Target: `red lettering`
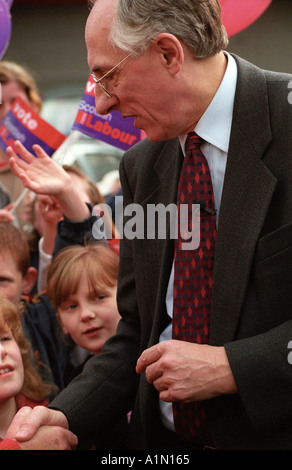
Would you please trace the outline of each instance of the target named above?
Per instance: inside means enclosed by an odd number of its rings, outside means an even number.
[[[108,124],[107,120],[104,125],[103,130],[102,129],[103,134],[108,135],[111,133],[112,129],[112,127]]]
[[[102,132],[102,128],[103,126],[102,122],[97,120],[94,126],[94,130],[98,132]]]
[[[130,135],[128,133],[122,132],[120,137],[120,141],[123,143],[127,143]]]
[[[132,135],[131,137],[130,135],[129,144],[130,146],[134,144],[134,143],[137,139],[137,137]]]
[[[88,81],[86,85],[86,93],[92,95],[94,95],[95,86],[95,82],[91,81],[93,82]]]
[[[121,134],[120,130],[118,129],[113,129],[111,135],[113,139],[119,139]]]
[[[99,120],[95,120],[95,118],[92,114],[83,112],[78,112],[77,116],[76,121],[84,125],[89,129],[91,129],[98,133],[101,133],[106,136],[110,136],[113,140],[118,140],[123,143],[132,146],[137,140],[136,136],[121,130],[118,128],[113,128],[106,120],[104,123]]]
[[[2,125],[0,129],[0,135],[3,141],[6,145],[7,147],[9,146],[13,146],[15,139],[11,137],[9,138],[8,139],[9,133],[9,132],[7,128],[3,125]]]
[[[93,126],[95,125],[91,124],[92,118],[93,116],[90,114],[88,114],[85,126],[92,129],[95,127]]]

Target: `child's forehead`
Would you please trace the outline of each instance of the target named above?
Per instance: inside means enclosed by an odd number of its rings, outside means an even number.
[[[90,295],[96,292],[101,292],[99,291],[106,289],[104,288],[109,287],[103,283],[98,282],[95,280],[92,281],[86,277],[86,274],[79,279],[78,280],[75,285],[71,284],[71,289],[69,293],[70,295],[74,295],[76,296],[84,294],[86,294]]]
[[[0,337],[4,334],[11,333],[11,330],[8,325],[0,320]]]
[[[2,308],[0,311],[0,335],[7,334],[11,329],[8,323],[7,324],[7,319],[5,313]]]
[[[10,252],[0,252],[0,272],[4,271],[5,272],[19,272],[19,269],[16,260]]]
[[[103,293],[107,292],[111,287],[107,284],[95,281],[91,282],[86,276],[82,276],[82,277],[78,279],[78,282],[70,284],[68,289],[63,290],[61,294],[62,302],[68,300],[77,299],[83,297],[91,297]]]

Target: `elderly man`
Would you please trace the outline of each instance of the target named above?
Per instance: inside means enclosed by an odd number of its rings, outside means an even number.
[[[292,272],[292,197],[291,192],[292,108],[288,101],[288,86],[292,76],[264,71],[225,51],[228,41],[222,25],[218,0],[96,0],[85,26],[89,65],[96,83],[96,110],[102,115],[118,109],[124,117],[134,117],[136,127],[144,130],[148,137],[125,154],[120,170],[125,207],[135,203],[145,209],[154,204],[200,205],[200,247],[183,247],[184,237],[173,239],[168,231],[166,237],[123,237],[121,248],[118,306],[122,317],[117,333],[106,345],[102,354],[88,362],[82,373],[53,402],[50,409],[39,408],[33,411],[16,437],[23,447],[39,426],[52,424],[64,428],[64,434],[72,437],[68,428],[81,439],[91,433],[102,433],[104,425],[131,410],[129,449],[292,449],[292,370],[288,360],[288,345],[292,338],[292,295],[290,287]]]

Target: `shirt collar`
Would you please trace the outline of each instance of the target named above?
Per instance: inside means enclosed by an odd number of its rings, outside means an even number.
[[[229,53],[225,52],[228,59],[227,68],[224,77],[218,90],[209,106],[196,126],[194,130],[201,138],[225,152],[228,152],[231,129],[234,102],[237,80],[237,66],[234,58]],[[185,135],[179,137],[182,148],[184,149],[185,143],[187,136]]]

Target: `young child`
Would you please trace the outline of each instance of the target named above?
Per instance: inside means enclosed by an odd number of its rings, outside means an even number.
[[[99,354],[106,340],[115,334],[120,317],[117,306],[116,297],[119,257],[110,247],[103,243],[93,243],[83,246],[77,245],[63,249],[56,256],[51,263],[48,274],[48,295],[56,310],[61,327],[65,335],[69,335],[75,343],[92,354]]]
[[[76,344],[88,351],[89,357],[100,353],[106,341],[115,334],[120,318],[117,306],[116,297],[119,257],[106,243],[91,243],[84,246],[77,245],[63,249],[56,256],[51,263],[48,274],[48,295],[57,312],[59,321],[64,334],[69,336]],[[125,448],[127,432],[127,416],[123,416],[120,422],[116,423],[95,440],[95,449],[120,449]],[[81,372],[81,367],[78,367],[74,374]]]
[[[47,406],[47,402],[45,399],[48,393],[48,389],[41,379],[34,367],[32,361],[32,353],[30,345],[23,332],[19,313],[15,305],[8,300],[4,294],[0,292],[0,418],[0,450],[19,450],[20,448],[15,440],[5,439],[6,433],[16,412],[21,408],[25,406],[33,407],[39,405]]]
[[[1,241],[0,248],[0,290],[5,293],[9,300],[13,302],[16,306],[19,303],[22,295],[29,295],[37,277],[37,270],[33,267],[30,266],[30,257],[29,250],[26,238],[22,231],[21,231],[9,222],[0,221],[0,237]]]

